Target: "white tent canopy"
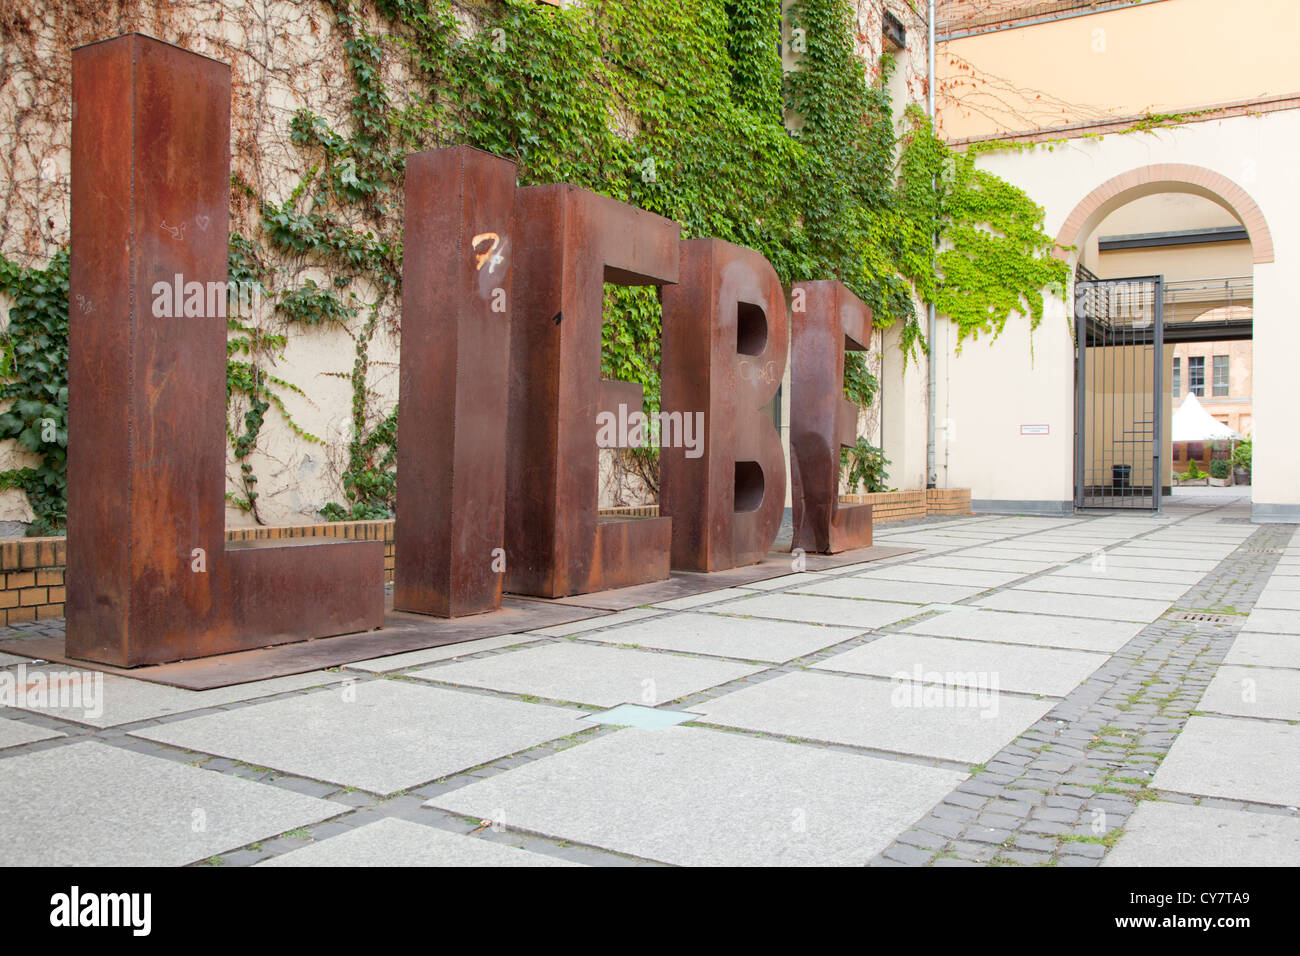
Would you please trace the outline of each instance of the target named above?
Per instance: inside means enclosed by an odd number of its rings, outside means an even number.
[[[1214,418],[1206,412],[1195,394],[1189,393],[1172,417],[1172,442],[1195,442],[1240,439],[1242,436]]]

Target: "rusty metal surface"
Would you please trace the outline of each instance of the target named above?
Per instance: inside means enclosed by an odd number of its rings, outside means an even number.
[[[72,216],[69,340],[69,454],[68,458],[67,655],[127,668],[378,627],[383,621],[383,543],[376,541],[231,548],[224,541],[226,318],[222,315],[155,316],[156,291],[177,281],[222,284],[218,298],[224,308],[229,219],[230,67],[135,33],[73,51]]]
[[[408,155],[406,168],[399,409],[409,440],[398,441],[394,604],[400,610],[449,617],[488,612],[501,605],[507,445],[508,377],[516,164],[463,146]]]
[[[663,290],[662,402],[665,413],[705,412],[704,454],[691,459],[683,446],[661,448],[660,513],[672,517],[672,567],[685,570],[716,571],[761,561],[775,539],[784,510],[786,484],[784,451],[774,423],[763,409],[779,388],[785,367],[788,332],[785,294],[773,267],[757,252],[715,239],[692,239],[681,243],[681,283]]]
[[[127,669],[95,663],[89,664],[68,654],[60,637],[47,637],[0,641],[0,647],[20,655],[193,690],[202,690],[308,672],[391,655],[553,626],[601,616],[604,610],[506,596],[499,610],[454,620],[390,611],[381,630],[299,642],[191,660]]]
[[[597,417],[606,397],[629,396],[630,391],[601,383],[600,370],[604,283],[655,285],[677,282],[680,226],[672,221],[567,184],[527,187],[516,192],[516,254],[511,335],[509,457],[507,464],[506,591],[552,598],[663,579],[669,574],[670,519],[598,520],[597,505],[598,462]]]
[[[802,308],[792,313],[791,380],[792,397],[790,434],[793,519],[793,546],[814,553],[832,553],[869,546],[872,541],[872,512],[869,504],[844,504],[839,501],[841,447],[856,443],[858,408],[843,396],[844,350],[867,350],[872,336],[872,311],[838,280],[796,283],[792,288],[792,299],[802,299]]]
[[[790,573],[790,554],[772,553],[760,564],[709,574],[675,571],[668,580],[556,600],[506,596],[499,610],[456,620],[431,619],[427,616],[391,611],[385,615],[385,625],[380,631],[299,642],[193,660],[127,669],[82,660],[68,655],[62,637],[23,637],[0,641],[0,651],[193,690],[203,690],[345,665],[358,661],[590,619],[608,612],[744,584]],[[877,546],[830,556],[811,555],[804,559],[809,570],[822,570],[919,551],[919,548]]]

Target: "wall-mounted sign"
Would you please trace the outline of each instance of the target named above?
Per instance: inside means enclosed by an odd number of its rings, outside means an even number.
[[[1050,425],[1046,424],[1022,424],[1020,427],[1020,434],[1026,436],[1038,436],[1050,434]]]

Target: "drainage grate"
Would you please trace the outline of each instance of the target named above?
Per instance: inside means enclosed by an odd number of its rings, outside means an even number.
[[[1235,620],[1235,616],[1203,612],[1185,611],[1172,613],[1167,616],[1173,620],[1202,623],[1221,624],[1230,623]]]

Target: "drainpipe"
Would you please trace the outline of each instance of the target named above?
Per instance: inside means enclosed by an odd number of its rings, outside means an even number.
[[[926,488],[935,488],[937,479],[936,458],[936,421],[937,389],[935,336],[937,323],[935,306],[931,303],[928,307],[927,341],[929,350],[927,366],[928,376],[927,455],[927,469]],[[935,117],[935,0],[929,0],[927,22],[927,113],[933,125]]]

